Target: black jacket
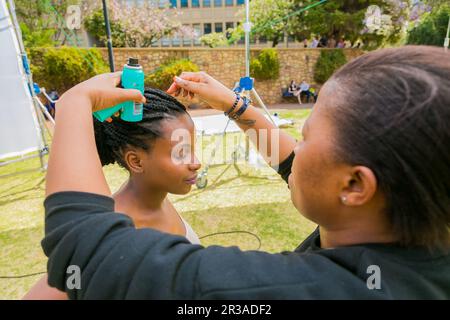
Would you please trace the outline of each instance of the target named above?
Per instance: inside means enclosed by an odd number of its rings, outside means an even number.
[[[365,244],[321,250],[318,230],[309,236],[295,251],[276,254],[254,251],[242,251],[235,247],[225,248],[217,246],[204,247],[190,244],[184,237],[166,234],[152,229],[136,229],[128,216],[114,212],[114,200],[108,197],[80,192],[61,192],[49,196],[45,201],[46,218],[45,235],[42,245],[48,260],[49,284],[68,293],[71,299],[419,299],[450,299],[450,258],[448,254],[430,253],[423,249],[406,249],[394,245],[378,244]],[[66,272],[70,265],[77,265],[81,271],[81,289],[68,290],[65,282],[71,274]],[[289,176],[293,155],[280,166],[279,172],[285,180]]]

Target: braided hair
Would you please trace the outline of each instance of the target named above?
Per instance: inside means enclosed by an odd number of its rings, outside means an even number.
[[[118,117],[114,117],[112,122],[101,122],[94,118],[94,127],[96,144],[101,163],[104,166],[110,164],[117,163],[121,166],[128,169],[123,157],[123,152],[125,148],[131,146],[145,150],[149,150],[153,141],[157,138],[162,136],[161,125],[162,121],[166,119],[173,119],[183,115],[188,115],[185,107],[174,98],[163,91],[145,87],[144,94],[146,101],[143,106],[143,119],[139,122],[128,122],[123,120]]]

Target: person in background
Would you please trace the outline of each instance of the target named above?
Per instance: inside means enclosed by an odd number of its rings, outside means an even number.
[[[294,80],[291,80],[291,82],[288,89],[288,92],[293,94],[296,98],[297,97],[299,104],[302,104],[301,99],[300,93],[301,91],[299,85],[298,87]]]
[[[317,48],[317,47],[319,43],[318,37],[316,36],[314,36],[312,42],[311,41],[311,46],[309,47],[313,48]]]
[[[310,92],[310,96],[312,96],[314,100],[314,104],[317,101],[318,93],[317,93],[315,88],[314,87],[310,87],[309,92]]]
[[[352,42],[348,39],[347,38],[344,42],[344,48],[352,48]]]
[[[300,85],[299,88],[299,95],[300,105],[301,103],[301,97],[302,95],[306,95],[307,99],[307,103],[309,103],[310,95],[311,95],[310,90],[310,85],[306,82],[305,78]]]
[[[344,39],[341,38],[338,42],[336,47],[341,49],[344,48],[345,48],[345,46]]]
[[[326,36],[325,35],[320,38],[320,39],[317,47],[324,48],[326,48],[328,45],[328,40]]]
[[[308,48],[308,40],[305,38],[303,41],[303,46],[304,48]]]
[[[328,42],[328,48],[335,48],[336,46],[336,41],[334,36],[333,34]]]

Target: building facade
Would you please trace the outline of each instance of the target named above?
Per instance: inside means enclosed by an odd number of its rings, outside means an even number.
[[[150,1],[156,2],[162,7],[169,6],[172,8],[177,8],[181,14],[179,17],[180,22],[184,25],[192,27],[197,36],[193,39],[180,39],[175,37],[163,38],[152,46],[159,47],[189,47],[201,45],[199,38],[203,35],[215,32],[218,33],[226,33],[226,29],[235,28],[242,18],[237,14],[243,9],[246,0],[123,0],[122,2],[131,5],[138,5]]]

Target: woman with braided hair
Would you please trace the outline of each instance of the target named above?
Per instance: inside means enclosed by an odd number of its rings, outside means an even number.
[[[114,195],[116,212],[123,213],[130,217],[137,228],[151,228],[177,235],[185,236],[191,243],[200,244],[199,239],[188,223],[180,216],[167,197],[168,194],[187,194],[195,182],[200,164],[194,154],[194,141],[173,141],[172,136],[177,129],[182,129],[190,138],[195,136],[195,130],[193,122],[183,105],[174,98],[162,91],[154,89],[146,88],[144,94],[146,101],[144,105],[143,118],[141,122],[127,122],[115,117],[109,122],[99,122],[94,118],[95,141],[101,164],[105,165],[117,163],[129,172],[129,178]],[[67,294],[49,286],[46,275],[31,290],[24,299],[67,299]]]

